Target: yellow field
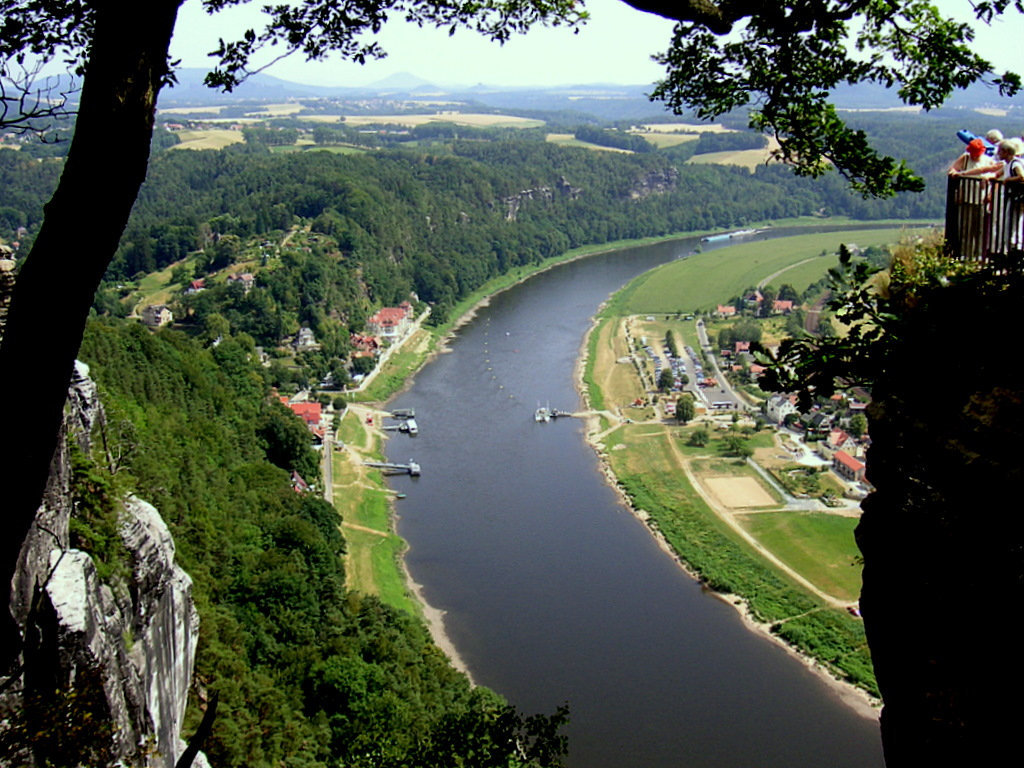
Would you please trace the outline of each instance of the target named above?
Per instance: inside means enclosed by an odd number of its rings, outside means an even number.
[[[244,139],[241,131],[226,129],[206,129],[202,130],[184,130],[177,133],[182,142],[171,149],[191,149],[195,150],[210,149],[221,149],[235,143],[243,143]]]
[[[769,144],[764,149],[755,149],[709,153],[696,155],[686,162],[690,164],[705,164],[734,165],[744,167],[751,170],[768,162],[774,149],[778,149],[778,143],[773,137],[769,137]]]
[[[659,148],[675,146],[684,143],[699,140],[699,135],[680,132],[664,133],[649,133],[633,131],[632,133],[640,136],[652,144]]]
[[[246,114],[253,116],[264,115],[275,117],[291,115],[300,112],[303,108],[302,104],[289,102],[290,103],[273,104],[264,106],[259,109]]]
[[[633,154],[632,150],[603,146],[587,142],[581,141],[575,138],[574,134],[554,133],[549,133],[546,137],[546,141],[562,146],[571,146],[580,147],[593,150]]]

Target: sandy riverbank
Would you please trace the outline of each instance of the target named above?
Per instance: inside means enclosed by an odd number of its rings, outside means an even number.
[[[878,720],[881,703],[862,689],[837,678],[826,668],[814,659],[803,654],[771,632],[769,624],[755,619],[751,614],[745,600],[736,595],[707,591],[735,609],[748,629],[779,646],[825,682],[838,698],[862,717]],[[643,522],[662,550],[669,554],[681,569],[697,581],[701,581],[698,575],[682,560],[657,528],[652,526],[649,515],[643,510],[635,508],[621,486],[605,455],[605,448],[595,437],[599,432],[599,416],[588,416],[584,437],[597,455],[601,472],[609,486],[615,490],[624,506],[639,520]],[[590,411],[592,407],[584,378],[588,357],[589,338],[599,323],[596,315],[584,337],[574,369],[574,380],[578,392],[584,403],[584,410]]]

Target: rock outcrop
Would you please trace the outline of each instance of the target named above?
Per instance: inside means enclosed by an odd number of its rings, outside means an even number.
[[[630,189],[628,195],[632,200],[640,200],[655,194],[662,194],[673,190],[677,185],[680,173],[673,166],[665,169],[651,171],[638,178]]]
[[[191,598],[191,580],[174,562],[174,541],[155,508],[134,496],[123,500],[118,529],[130,562],[130,575],[103,583],[89,554],[70,547],[69,521],[72,513],[71,475],[68,440],[75,440],[87,452],[94,425],[103,420],[103,412],[86,366],[78,364],[69,393],[69,404],[47,491],[31,532],[23,546],[12,593],[12,611],[24,631],[23,686],[13,685],[3,705],[27,718],[23,727],[32,743],[33,709],[56,711],[69,700],[88,702],[93,736],[81,737],[105,760],[164,768],[172,768],[183,747],[180,737],[198,636],[198,616]],[[53,690],[74,694],[47,704]]]

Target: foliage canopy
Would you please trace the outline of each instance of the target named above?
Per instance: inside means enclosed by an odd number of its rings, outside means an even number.
[[[920,191],[924,184],[903,161],[877,153],[863,131],[851,129],[839,115],[829,95],[841,85],[869,82],[895,88],[902,102],[928,110],[940,106],[956,90],[987,79],[1004,96],[1019,91],[1021,78],[1014,72],[994,73],[992,64],[972,49],[974,33],[970,25],[948,19],[928,0],[893,2],[889,0],[789,0],[767,4],[745,0],[691,0],[670,4],[657,0],[627,0],[632,6],[678,20],[669,50],[655,58],[668,69],[652,94],[678,112],[691,106],[701,119],[712,119],[735,109],[751,106],[750,127],[775,135],[781,144],[777,155],[802,175],[818,177],[834,165],[864,196],[887,196],[902,190]],[[1020,0],[995,0],[970,4],[978,21],[986,24],[1012,7],[1019,13],[1024,9]]]

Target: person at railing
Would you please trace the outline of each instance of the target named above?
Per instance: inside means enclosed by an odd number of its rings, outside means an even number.
[[[1020,193],[1024,191],[1024,160],[1018,156],[1024,148],[1016,139],[1006,139],[997,144],[997,158],[1002,163],[997,167],[998,175],[992,182],[996,184],[1001,184],[1006,188],[1002,197],[1004,201],[1006,221],[1003,241],[1011,252],[1024,250],[1024,211],[1022,207],[1024,200]]]
[[[948,175],[964,175],[968,176],[987,175],[992,175],[996,169],[998,162],[986,154],[984,142],[979,138],[974,138],[967,144],[965,152],[955,159],[948,169]]]
[[[1005,139],[997,144],[997,158],[1001,164],[995,169],[998,173],[995,180],[1004,183],[1024,183],[1024,160],[1020,156],[1022,149],[1020,142],[1013,139]]]

